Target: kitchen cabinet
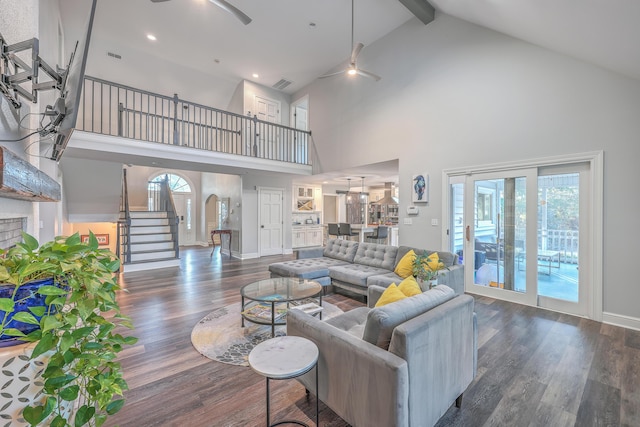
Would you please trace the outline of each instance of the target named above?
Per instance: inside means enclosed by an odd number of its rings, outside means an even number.
[[[292,237],[292,247],[295,248],[305,247],[306,245],[306,231],[305,229],[296,227],[297,228],[293,228]]]
[[[294,226],[292,229],[292,247],[296,248],[318,246],[322,246],[323,240],[323,230],[321,226]]]
[[[322,227],[307,227],[305,231],[306,242],[305,242],[307,246],[322,246],[323,242],[323,231]]]
[[[322,191],[321,187],[307,186],[293,186],[293,211],[311,211],[321,209],[322,203]]]

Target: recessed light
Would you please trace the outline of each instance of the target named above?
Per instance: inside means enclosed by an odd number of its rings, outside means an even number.
[[[147,34],[147,38],[152,41],[156,41],[157,40],[156,36],[155,36],[152,34]]]
[[[259,75],[257,73],[253,73],[252,76],[254,78],[259,78]]]
[[[315,28],[317,24],[314,22],[310,22],[309,25],[310,27]]]

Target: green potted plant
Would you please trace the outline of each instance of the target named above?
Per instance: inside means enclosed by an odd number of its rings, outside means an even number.
[[[96,237],[91,232],[88,244],[83,243],[77,233],[69,237],[59,237],[40,246],[34,237],[23,232],[23,242],[8,250],[0,250],[0,282],[13,287],[12,297],[0,298],[1,336],[15,337],[23,341],[32,343],[31,359],[47,356],[43,368],[38,371],[40,378],[36,381],[42,398],[23,408],[22,416],[29,425],[72,426],[101,426],[108,416],[117,412],[125,402],[121,397],[127,385],[122,376],[122,369],[115,356],[126,346],[134,344],[138,339],[131,337],[124,337],[115,331],[118,326],[132,328],[130,320],[121,314],[116,298],[116,291],[120,289],[115,273],[119,267],[119,261],[114,254],[106,249],[99,249]],[[18,312],[25,298],[19,293],[19,288],[50,277],[52,282],[45,282],[31,293],[36,297],[45,297],[45,305]],[[38,327],[27,333],[13,325],[17,322]]]
[[[421,256],[417,253],[412,265],[412,273],[419,283],[423,291],[430,289],[437,285],[438,276],[443,269],[449,270],[439,259],[437,252],[433,252],[430,256],[425,250]]]

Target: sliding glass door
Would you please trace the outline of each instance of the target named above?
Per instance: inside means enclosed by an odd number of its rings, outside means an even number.
[[[534,168],[515,172],[508,172],[472,175],[467,180],[465,192],[468,196],[466,200],[467,223],[465,231],[465,253],[464,260],[466,265],[473,265],[474,269],[466,268],[467,291],[522,303],[535,304],[536,293],[535,280],[527,280],[526,266],[528,257],[534,257],[533,250],[526,247],[535,231],[535,198],[536,172]]]
[[[589,257],[593,257],[593,249],[586,244],[591,240],[590,212],[593,208],[589,197],[593,194],[590,179],[590,164],[586,162],[484,173],[470,173],[449,177],[449,226],[447,232],[447,242],[451,250],[461,255],[465,268],[465,291],[582,316],[590,315],[589,307],[593,300],[591,269],[581,267]]]

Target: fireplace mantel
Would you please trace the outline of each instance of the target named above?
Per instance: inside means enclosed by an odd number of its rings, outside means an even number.
[[[0,197],[39,202],[51,202],[60,201],[61,197],[61,188],[58,182],[25,160],[19,157],[4,147],[0,146]]]

